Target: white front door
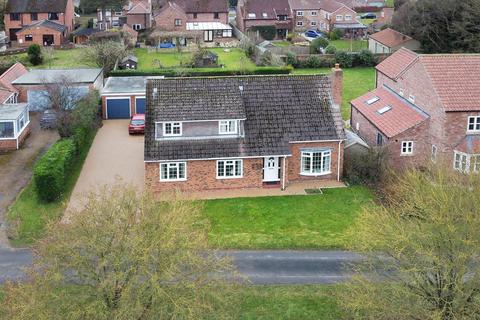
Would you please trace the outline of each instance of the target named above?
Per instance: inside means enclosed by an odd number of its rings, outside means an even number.
[[[277,157],[267,157],[265,158],[264,159],[264,181],[266,182],[279,181],[279,158]]]

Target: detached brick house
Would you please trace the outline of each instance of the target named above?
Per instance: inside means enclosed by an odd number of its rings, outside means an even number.
[[[351,123],[353,130],[372,146],[385,146],[389,151],[392,164],[398,168],[408,165],[422,166],[431,161],[442,161],[462,172],[480,171],[480,79],[477,74],[480,69],[480,54],[443,54],[431,55],[417,54],[402,47],[376,67],[376,89],[369,93],[352,101]]]
[[[294,29],[298,32],[302,32],[310,29],[319,30],[323,32],[328,32],[334,29],[341,29],[346,37],[359,37],[364,35],[367,27],[358,21],[356,17],[357,13],[350,7],[340,2],[333,0],[289,0],[293,12],[294,20]]]
[[[292,11],[288,0],[271,0],[267,1],[261,0],[239,0],[237,5],[236,14],[237,12],[236,23],[238,29],[243,32],[247,32],[259,26],[274,26],[276,30],[276,36],[281,39],[284,38],[293,31],[293,20]]]
[[[173,0],[169,1],[155,13],[154,18],[157,31],[173,32],[198,33],[203,33],[203,41],[208,42],[217,41],[215,42],[230,41],[232,37],[232,28],[229,24],[228,15],[228,5],[226,0]]]
[[[6,33],[11,41],[18,41],[18,45],[28,46],[32,43],[36,43],[40,45],[53,45],[58,46],[65,42],[74,27],[74,9],[73,0],[44,0],[40,1],[34,0],[8,0],[6,5],[5,12],[4,21]]]
[[[416,40],[393,29],[388,28],[373,34],[369,36],[369,50],[376,54],[389,54],[394,52],[403,47],[417,52],[420,48],[420,43]]]
[[[101,30],[107,30],[116,27],[120,27],[125,24],[126,24],[136,31],[151,28],[153,23],[152,6],[151,0],[131,0],[122,8],[115,9],[113,8],[105,10],[105,12],[101,9],[97,9],[97,27]]]
[[[195,78],[172,78],[148,80],[145,143],[146,187],[156,193],[171,190],[195,191],[221,189],[274,187],[284,189],[294,182],[308,180],[341,180],[345,136],[339,108],[332,100],[330,77],[323,75],[309,76],[251,76]]]

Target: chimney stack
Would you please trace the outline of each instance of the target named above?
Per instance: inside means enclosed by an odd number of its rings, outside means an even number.
[[[332,68],[331,80],[331,84],[332,98],[334,103],[337,107],[341,108],[342,103],[343,83],[343,71],[338,63],[336,63],[334,68]]]

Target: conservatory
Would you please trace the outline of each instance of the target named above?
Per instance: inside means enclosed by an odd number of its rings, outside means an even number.
[[[28,105],[24,102],[19,104],[10,104],[0,105],[0,152],[4,152],[18,149],[27,137],[30,131],[30,122],[28,110]]]

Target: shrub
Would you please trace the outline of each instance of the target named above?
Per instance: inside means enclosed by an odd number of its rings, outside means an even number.
[[[275,38],[276,34],[276,27],[274,26],[256,26],[251,29],[254,31],[258,31],[261,37],[266,40],[272,40]]]
[[[299,63],[299,68],[319,68],[332,67],[334,64],[334,58],[332,57],[317,55],[319,56],[310,56],[305,60]]]
[[[345,154],[344,165],[344,174],[345,180],[352,184],[363,184],[371,186],[378,186],[387,175],[387,167],[388,154],[386,149],[382,148],[371,148],[367,152],[354,154],[348,153]]]
[[[320,52],[320,48],[325,48],[329,45],[329,41],[327,39],[320,37],[318,37],[310,43],[310,53],[313,54],[318,53]]]
[[[74,133],[72,137],[74,142],[77,153],[78,154],[83,150],[87,144],[88,138],[90,134],[90,132],[87,128],[81,127],[74,129]]]
[[[66,182],[76,157],[76,152],[77,152],[74,141],[71,139],[63,139],[54,144],[39,160],[36,164],[34,170],[34,181],[39,198],[43,201],[47,202],[51,202],[59,198],[65,188],[65,184]]]
[[[325,53],[328,54],[335,54],[337,50],[335,46],[331,44],[329,45],[325,48]]]
[[[366,49],[364,49],[359,53],[355,55],[356,59],[355,58],[356,62],[355,65],[368,67],[376,65],[375,64],[375,59],[373,54],[370,50]]]
[[[335,55],[335,63],[339,63],[342,67],[347,68],[352,67],[353,65],[353,55],[352,55],[345,51],[337,51]]]
[[[258,67],[254,69],[240,70],[231,70],[219,68],[186,69],[182,69],[184,72],[184,76],[196,77],[197,76],[229,76],[241,74],[259,75],[276,74],[288,74],[292,72],[292,67],[287,67],[270,66],[266,67]],[[158,76],[173,77],[177,75],[177,69],[152,69],[148,70],[115,70],[109,72],[109,76]]]
[[[292,42],[294,38],[294,34],[290,33],[289,33],[286,38],[287,41]]]
[[[298,65],[298,61],[297,57],[294,53],[290,52],[288,52],[286,56],[286,61],[287,65],[289,65],[295,67]]]
[[[334,40],[339,40],[342,36],[342,31],[339,29],[333,29],[329,34],[329,39],[333,41]]]
[[[43,60],[41,47],[37,44],[33,44],[29,46],[27,50],[27,54],[30,62],[31,63],[34,65],[38,65],[42,64]]]

